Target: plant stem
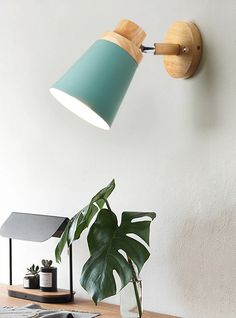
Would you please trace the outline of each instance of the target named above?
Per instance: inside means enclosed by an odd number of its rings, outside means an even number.
[[[141,318],[142,316],[142,308],[139,296],[137,285],[138,279],[133,265],[132,261],[129,256],[127,256],[128,258],[128,262],[130,266],[132,273],[132,281],[134,289],[135,296],[137,304],[138,312],[138,318]]]
[[[106,202],[107,207],[111,212],[112,210],[107,199],[104,198],[105,204]]]

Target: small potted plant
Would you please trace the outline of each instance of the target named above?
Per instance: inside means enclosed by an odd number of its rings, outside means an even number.
[[[156,213],[152,212],[128,212],[126,211],[121,214],[121,221],[119,222],[108,201],[109,196],[115,188],[115,182],[113,179],[110,184],[101,190],[93,197],[88,205],[72,217],[67,225],[55,250],[55,256],[58,263],[61,259],[61,254],[66,244],[70,246],[72,242],[79,239],[83,231],[91,224],[87,238],[88,246],[90,254],[89,258],[83,267],[80,281],[82,286],[90,295],[96,304],[105,298],[115,295],[118,291],[114,275],[114,271],[119,275],[122,290],[121,305],[121,314],[122,318],[142,318],[142,290],[139,274],[143,266],[150,256],[148,249],[151,223],[156,217]],[[134,233],[134,238],[129,235]]]
[[[44,259],[42,261],[42,265],[43,265],[40,269],[40,288],[42,291],[53,292],[57,291],[57,269],[58,268],[50,266],[52,265],[52,260],[48,260]]]
[[[24,288],[29,289],[39,289],[39,266],[34,264],[28,268],[27,269],[27,273],[24,278],[23,285]]]

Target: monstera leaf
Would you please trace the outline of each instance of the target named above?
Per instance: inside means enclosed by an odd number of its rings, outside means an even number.
[[[123,212],[120,226],[118,223],[116,215],[109,209],[102,209],[98,214],[96,220],[90,229],[88,236],[88,242],[90,253],[90,257],[83,267],[81,278],[81,284],[84,288],[91,296],[96,304],[103,299],[116,294],[117,289],[113,273],[115,270],[120,278],[122,288],[132,279],[132,270],[127,258],[120,253],[120,249],[129,257],[136,266],[139,272],[150,255],[146,247],[140,242],[128,235],[133,233],[149,245],[150,224],[157,214],[150,212]],[[139,219],[147,216],[149,220],[141,220]]]
[[[55,257],[57,262],[61,262],[61,255],[64,248],[67,242],[68,247],[74,240],[79,239],[81,234],[84,230],[84,229],[88,227],[91,221],[96,214],[103,206],[107,201],[106,201],[109,196],[115,188],[115,182],[113,179],[110,184],[106,187],[99,191],[92,199],[89,204],[76,214],[74,216],[68,223],[55,250]]]

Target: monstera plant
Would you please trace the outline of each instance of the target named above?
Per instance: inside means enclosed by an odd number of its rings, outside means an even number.
[[[72,218],[68,223],[55,250],[55,255],[57,262],[61,262],[61,254],[65,246],[69,246],[74,241],[79,239],[82,233],[90,224],[93,219],[97,215],[95,220],[89,230],[87,239],[90,256],[83,267],[80,281],[82,286],[91,296],[96,305],[100,301],[117,293],[117,288],[113,272],[115,270],[120,279],[121,285],[121,289],[127,285],[132,280],[134,284],[134,293],[138,293],[135,284],[137,280],[136,276],[141,271],[142,267],[149,257],[150,253],[142,241],[149,245],[150,224],[156,215],[154,212],[123,212],[121,218],[120,224],[118,224],[118,219],[107,200],[109,196],[115,188],[115,182],[113,179],[110,184],[95,195],[87,206],[77,213]],[[139,241],[129,235],[134,234],[141,239]],[[141,313],[140,304],[137,304],[139,311],[141,318]],[[136,274],[136,268],[138,273]]]

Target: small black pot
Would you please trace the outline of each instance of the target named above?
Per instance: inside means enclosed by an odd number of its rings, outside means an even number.
[[[41,267],[40,272],[40,290],[49,292],[53,292],[57,291],[57,269],[56,267],[44,268],[46,267]]]
[[[23,283],[23,287],[26,289],[39,289],[39,276],[38,274],[36,275],[25,275]]]

